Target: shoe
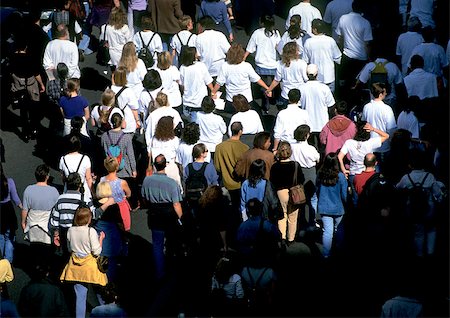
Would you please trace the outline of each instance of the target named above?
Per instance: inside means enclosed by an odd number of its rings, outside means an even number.
[[[296,241],[294,240],[290,241],[286,241],[286,243],[287,247],[288,247],[294,243]]]

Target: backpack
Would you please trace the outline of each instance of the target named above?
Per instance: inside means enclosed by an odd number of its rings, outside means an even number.
[[[377,83],[384,83],[386,87],[387,92],[390,93],[390,85],[388,81],[388,72],[386,68],[387,63],[390,63],[387,61],[383,61],[385,62],[374,62],[375,66],[375,68],[370,72],[369,87],[370,88],[372,84]]]
[[[383,175],[379,173],[374,173],[366,182],[361,193],[358,197],[358,207],[363,211],[365,211],[365,216],[375,218],[379,218],[381,215],[381,211],[386,208],[390,208],[394,206],[395,200],[399,196],[396,196],[397,191],[395,187],[392,183],[385,179]]]
[[[189,175],[186,181],[186,199],[190,201],[198,201],[207,187],[207,181],[204,175],[208,163],[204,162],[199,170],[194,170],[193,163],[189,163],[188,166]]]
[[[141,32],[138,32],[143,45],[142,49],[139,51],[138,56],[144,63],[148,70],[150,68],[154,65],[154,60],[153,56],[148,47],[156,34],[156,32],[154,32],[149,41],[147,44],[145,44],[141,34]]]
[[[190,40],[193,35],[192,32],[190,35],[187,40],[186,44],[183,44],[183,43],[180,38],[178,32],[176,35],[178,39],[179,40],[181,45],[180,52],[179,56],[182,56],[183,50],[188,47],[190,46],[188,45]]]
[[[262,286],[261,281],[265,274],[270,268],[269,267],[259,268],[251,267],[247,266],[242,270],[247,272],[249,280],[243,279],[244,286],[246,291],[247,305],[248,309],[252,312],[258,312],[266,306],[269,298],[270,290],[270,286]],[[244,275],[241,277],[245,277]]]
[[[429,209],[430,191],[422,186],[430,173],[426,173],[424,177],[421,182],[414,183],[409,173],[407,176],[413,187],[409,189],[406,189],[406,210],[413,223],[418,224],[423,223],[427,214]]]
[[[124,157],[123,159],[123,154],[119,145],[121,140],[125,134],[125,133],[122,132],[117,142],[117,143],[114,144],[110,136],[109,130],[108,132],[107,130],[107,135],[110,143],[112,144],[108,146],[108,148],[106,154],[107,156],[111,156],[116,158],[118,162],[119,166],[118,170],[120,171],[124,168],[125,162]]]
[[[99,115],[100,129],[101,131],[105,132],[111,129],[112,128],[110,123],[109,122],[109,118],[112,111],[113,107],[109,107],[108,109],[104,110],[102,110],[100,105],[97,106],[97,107]]]

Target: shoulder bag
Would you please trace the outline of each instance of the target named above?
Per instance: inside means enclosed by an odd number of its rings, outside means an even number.
[[[298,205],[306,203],[306,196],[304,190],[304,188],[302,184],[297,184],[297,180],[298,166],[297,162],[294,161],[295,167],[294,171],[293,186],[289,188],[289,202],[293,205]]]

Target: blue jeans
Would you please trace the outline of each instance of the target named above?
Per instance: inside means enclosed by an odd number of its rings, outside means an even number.
[[[12,265],[13,259],[14,246],[13,245],[14,237],[11,237],[10,232],[10,230],[6,230],[5,234],[0,234],[0,250],[4,259],[7,259]]]
[[[162,279],[165,273],[165,259],[164,248],[165,232],[164,230],[152,229],[152,238],[153,252],[153,256],[155,264],[155,268],[156,278],[158,280]]]
[[[326,215],[321,215],[322,220],[323,224],[323,232],[322,239],[323,249],[323,253],[324,257],[328,257],[330,254],[331,249],[333,240],[334,233],[336,232],[339,225],[343,217],[343,215],[338,216],[338,215],[334,216]]]
[[[354,185],[354,181],[355,175],[349,175],[348,181],[350,184],[350,185],[352,192],[352,200],[353,206],[357,207],[358,197],[355,186]]]
[[[84,284],[80,284],[78,283],[74,285],[74,289],[76,296],[76,318],[84,318],[86,315],[86,305],[88,289]]]

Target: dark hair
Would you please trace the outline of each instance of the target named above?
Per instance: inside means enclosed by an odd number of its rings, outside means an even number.
[[[64,80],[68,78],[69,72],[68,66],[65,63],[61,62],[57,64],[57,66],[56,71],[57,69],[57,74],[60,80],[62,79]]]
[[[291,39],[298,39],[303,36],[305,35],[305,34],[301,28],[301,26],[297,24],[293,24],[291,25],[290,25],[287,31]]]
[[[318,19],[314,19],[311,24],[312,24],[312,28],[318,29],[317,30],[317,32],[320,33],[325,33],[326,29],[325,30],[325,25],[323,21],[324,20]]]
[[[305,124],[302,124],[295,129],[294,134],[294,138],[298,141],[304,141],[308,138],[307,137],[311,130],[309,126]]]
[[[320,183],[325,186],[332,186],[336,185],[338,181],[339,169],[339,162],[336,153],[330,151],[325,157],[323,163],[318,172],[317,177]]]
[[[68,190],[78,190],[82,185],[81,177],[79,173],[77,172],[73,172],[69,174],[66,179],[66,185]]]
[[[161,141],[165,141],[172,140],[175,136],[174,130],[173,117],[169,116],[164,116],[159,119],[159,120],[156,126],[155,132],[154,135],[155,138]]]
[[[410,113],[411,111],[415,112],[416,117],[419,109],[421,102],[420,98],[418,96],[414,95],[408,97],[406,102],[403,103],[403,107],[402,108],[405,112]]]
[[[364,6],[363,5],[363,1],[361,0],[354,0],[352,4],[352,11],[356,13],[363,13]]]
[[[369,138],[370,140],[370,132],[363,128],[366,125],[367,121],[361,121],[363,120],[355,122],[357,130],[355,135],[353,139],[357,141],[367,141]]]
[[[81,148],[81,143],[80,139],[77,135],[73,135],[69,138],[67,148],[67,153],[76,152],[78,152]]]
[[[159,72],[154,69],[150,69],[146,74],[142,82],[144,87],[145,88],[151,91],[161,87],[162,85],[162,81]]]
[[[256,216],[261,215],[263,209],[263,205],[261,201],[260,201],[256,198],[251,198],[246,204],[246,211],[249,216]]]
[[[264,28],[264,32],[267,37],[271,37],[275,32],[274,28],[275,24],[275,21],[273,16],[271,15],[264,15],[260,18],[261,24]]]
[[[300,101],[301,95],[300,90],[295,88],[293,89],[291,89],[288,93],[288,99],[290,103],[298,103]]]
[[[233,96],[232,101],[233,105],[237,112],[244,112],[250,110],[250,105],[247,99],[244,95],[240,94],[238,94]]]
[[[416,54],[411,57],[410,63],[411,69],[422,68],[424,67],[424,60],[422,56]]]
[[[71,120],[71,124],[72,132],[79,133],[81,132],[81,129],[83,125],[84,121],[82,117],[80,116],[74,116]]]
[[[206,188],[206,189],[201,197],[200,196],[199,203],[200,207],[203,208],[207,207],[211,205],[222,204],[223,195],[221,186],[215,185],[211,185]]]
[[[258,181],[264,178],[266,171],[266,165],[264,160],[260,159],[256,159],[250,164],[248,178],[249,183],[250,187],[251,187],[255,188]]]
[[[214,111],[215,107],[214,99],[213,98],[209,96],[205,96],[202,101],[201,106],[202,111],[206,113],[210,113]]]
[[[347,113],[347,105],[346,101],[340,101],[336,103],[335,106],[334,106],[337,113],[337,114],[342,115],[346,115]]]
[[[239,132],[243,130],[243,127],[241,122],[238,121],[231,124],[231,130],[232,136],[234,136],[238,135]]]
[[[101,292],[102,299],[103,299],[106,304],[108,304],[113,303],[118,301],[118,296],[117,288],[115,284],[111,282],[108,282],[106,286],[102,287]]]
[[[270,133],[268,132],[263,131],[256,134],[253,141],[253,147],[259,149],[264,149],[264,147],[268,139],[269,141],[270,137]]]
[[[278,143],[277,155],[276,153],[277,158],[281,160],[285,160],[290,158],[292,154],[292,149],[290,143],[286,141],[280,141],[279,145]]]
[[[228,283],[230,278],[236,271],[235,267],[233,263],[230,258],[226,257],[221,257],[217,263],[215,268],[214,275],[214,276],[219,283],[220,284],[226,284]],[[206,0],[209,1],[216,1],[214,0]]]
[[[111,120],[112,126],[113,128],[117,128],[121,126],[123,118],[121,114],[117,113],[115,113],[111,116]]]
[[[157,155],[159,156],[156,156],[153,164],[156,170],[156,171],[160,171],[164,170],[167,164],[167,162],[165,156],[161,154]]]
[[[197,21],[203,28],[204,29],[212,29],[215,25],[215,23],[213,19],[209,16],[204,16]]]
[[[193,122],[187,124],[183,130],[181,139],[187,144],[190,145],[196,144],[199,139],[200,135],[200,131],[199,126],[197,123]]]
[[[146,30],[154,30],[154,25],[151,15],[148,11],[146,11],[142,14],[140,24],[141,22],[141,29]]]
[[[55,29],[53,38],[55,39],[63,37],[68,33],[68,29],[66,25],[61,23],[62,24],[57,25],[56,29]]]
[[[196,49],[195,47],[191,47],[187,46],[189,47],[185,47],[181,50],[180,57],[180,64],[186,66],[188,66],[193,65],[196,60]]]
[[[433,28],[431,26],[427,26],[423,28],[421,33],[425,43],[432,43],[434,40],[435,35],[434,32]]]
[[[1,200],[2,200],[6,199],[9,193],[9,189],[8,182],[6,175],[4,173],[3,167],[1,163],[0,162],[1,178]]]
[[[386,92],[386,85],[383,83],[379,82],[377,83],[373,83],[371,86],[371,92],[374,97],[377,98],[379,97],[379,95]]]
[[[409,163],[412,169],[417,169],[419,170],[424,168],[425,166],[425,154],[423,151],[416,148],[412,148],[409,155]]]
[[[192,154],[193,160],[197,159],[198,158],[204,153],[205,153],[207,149],[204,143],[199,143],[195,145],[194,146],[192,150]]]
[[[40,164],[42,165],[38,165],[35,170],[35,178],[37,182],[44,182],[49,175],[50,171],[50,170],[49,166],[45,164]]]

